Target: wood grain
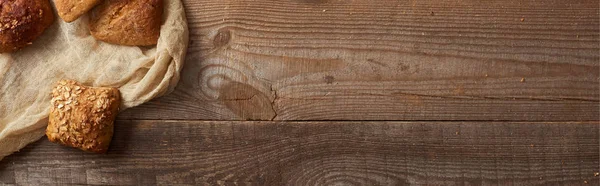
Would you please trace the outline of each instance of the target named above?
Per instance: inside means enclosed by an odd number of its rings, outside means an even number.
[[[461,1],[449,0],[368,0],[346,1],[322,0],[231,0],[184,0],[191,33],[191,42],[180,84],[173,94],[123,113],[121,119],[268,120],[486,120],[541,121],[598,120],[600,99],[600,8],[597,0],[568,1],[562,0],[535,1],[531,0],[465,0]]]
[[[190,28],[190,46],[180,82],[173,93],[120,114],[111,148],[107,155],[95,155],[56,145],[43,139],[0,161],[0,184],[37,185],[89,184],[98,185],[429,185],[586,185],[600,185],[600,154],[600,5],[597,0],[482,0],[277,0],[183,0]],[[276,120],[272,121],[194,121],[190,120]],[[343,120],[406,120],[402,121],[347,121]]]
[[[186,184],[226,185],[415,185],[583,185],[585,181],[590,185],[600,185],[600,178],[593,175],[600,170],[600,138],[599,134],[600,122],[387,122],[266,122],[218,121],[117,121],[113,142],[107,155],[99,155],[87,153],[48,142],[45,138],[8,157],[0,163],[0,184],[37,185],[84,184],[135,185],[163,185]]]

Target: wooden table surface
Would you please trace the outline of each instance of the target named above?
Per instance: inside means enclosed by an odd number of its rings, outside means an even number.
[[[90,184],[163,185],[186,184],[215,185],[590,185],[600,185],[600,2],[596,0],[184,0],[190,31],[190,46],[180,82],[173,93],[122,113],[116,122],[115,135],[109,151],[106,155],[91,154],[53,144],[43,138],[0,162],[0,184],[36,185]]]

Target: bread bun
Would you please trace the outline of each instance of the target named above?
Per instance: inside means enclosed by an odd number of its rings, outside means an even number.
[[[90,152],[103,153],[107,151],[112,138],[114,122],[120,105],[120,97],[119,90],[115,88],[105,87],[88,87],[71,80],[61,80],[55,86],[52,91],[51,109],[49,119],[49,123],[46,130],[46,134],[49,140],[53,142]]]
[[[154,45],[157,43],[160,33],[160,28],[162,20],[163,4],[163,0],[106,0],[92,10],[90,18],[90,31],[92,36],[99,40],[115,44],[124,45],[141,46]]]
[[[38,37],[54,22],[55,17],[52,11],[51,6],[48,0],[0,0],[0,53],[13,52],[30,44]]]
[[[102,2],[99,0],[54,0],[57,11],[59,16],[66,22],[71,22],[77,19],[81,16],[87,12],[99,3]]]

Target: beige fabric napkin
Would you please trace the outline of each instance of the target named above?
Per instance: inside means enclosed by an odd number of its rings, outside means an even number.
[[[58,17],[54,24],[29,46],[15,53],[9,54],[0,54],[0,160],[6,156],[41,138],[44,134],[50,108],[50,93],[53,84],[60,79],[73,79],[89,86],[119,87],[123,100],[121,110],[135,106],[167,93],[172,90],[178,81],[188,43],[188,30],[183,6],[180,0],[164,1],[165,9],[160,36],[157,46],[153,47],[134,47],[114,45],[95,40],[89,33],[87,14],[72,23],[66,23]]]

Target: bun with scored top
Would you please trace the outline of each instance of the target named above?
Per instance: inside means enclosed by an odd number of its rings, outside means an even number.
[[[160,34],[160,27],[162,22],[163,4],[163,0],[106,0],[102,3],[93,9],[90,18],[90,32],[96,39],[110,43],[122,45],[139,46],[156,45]]]

